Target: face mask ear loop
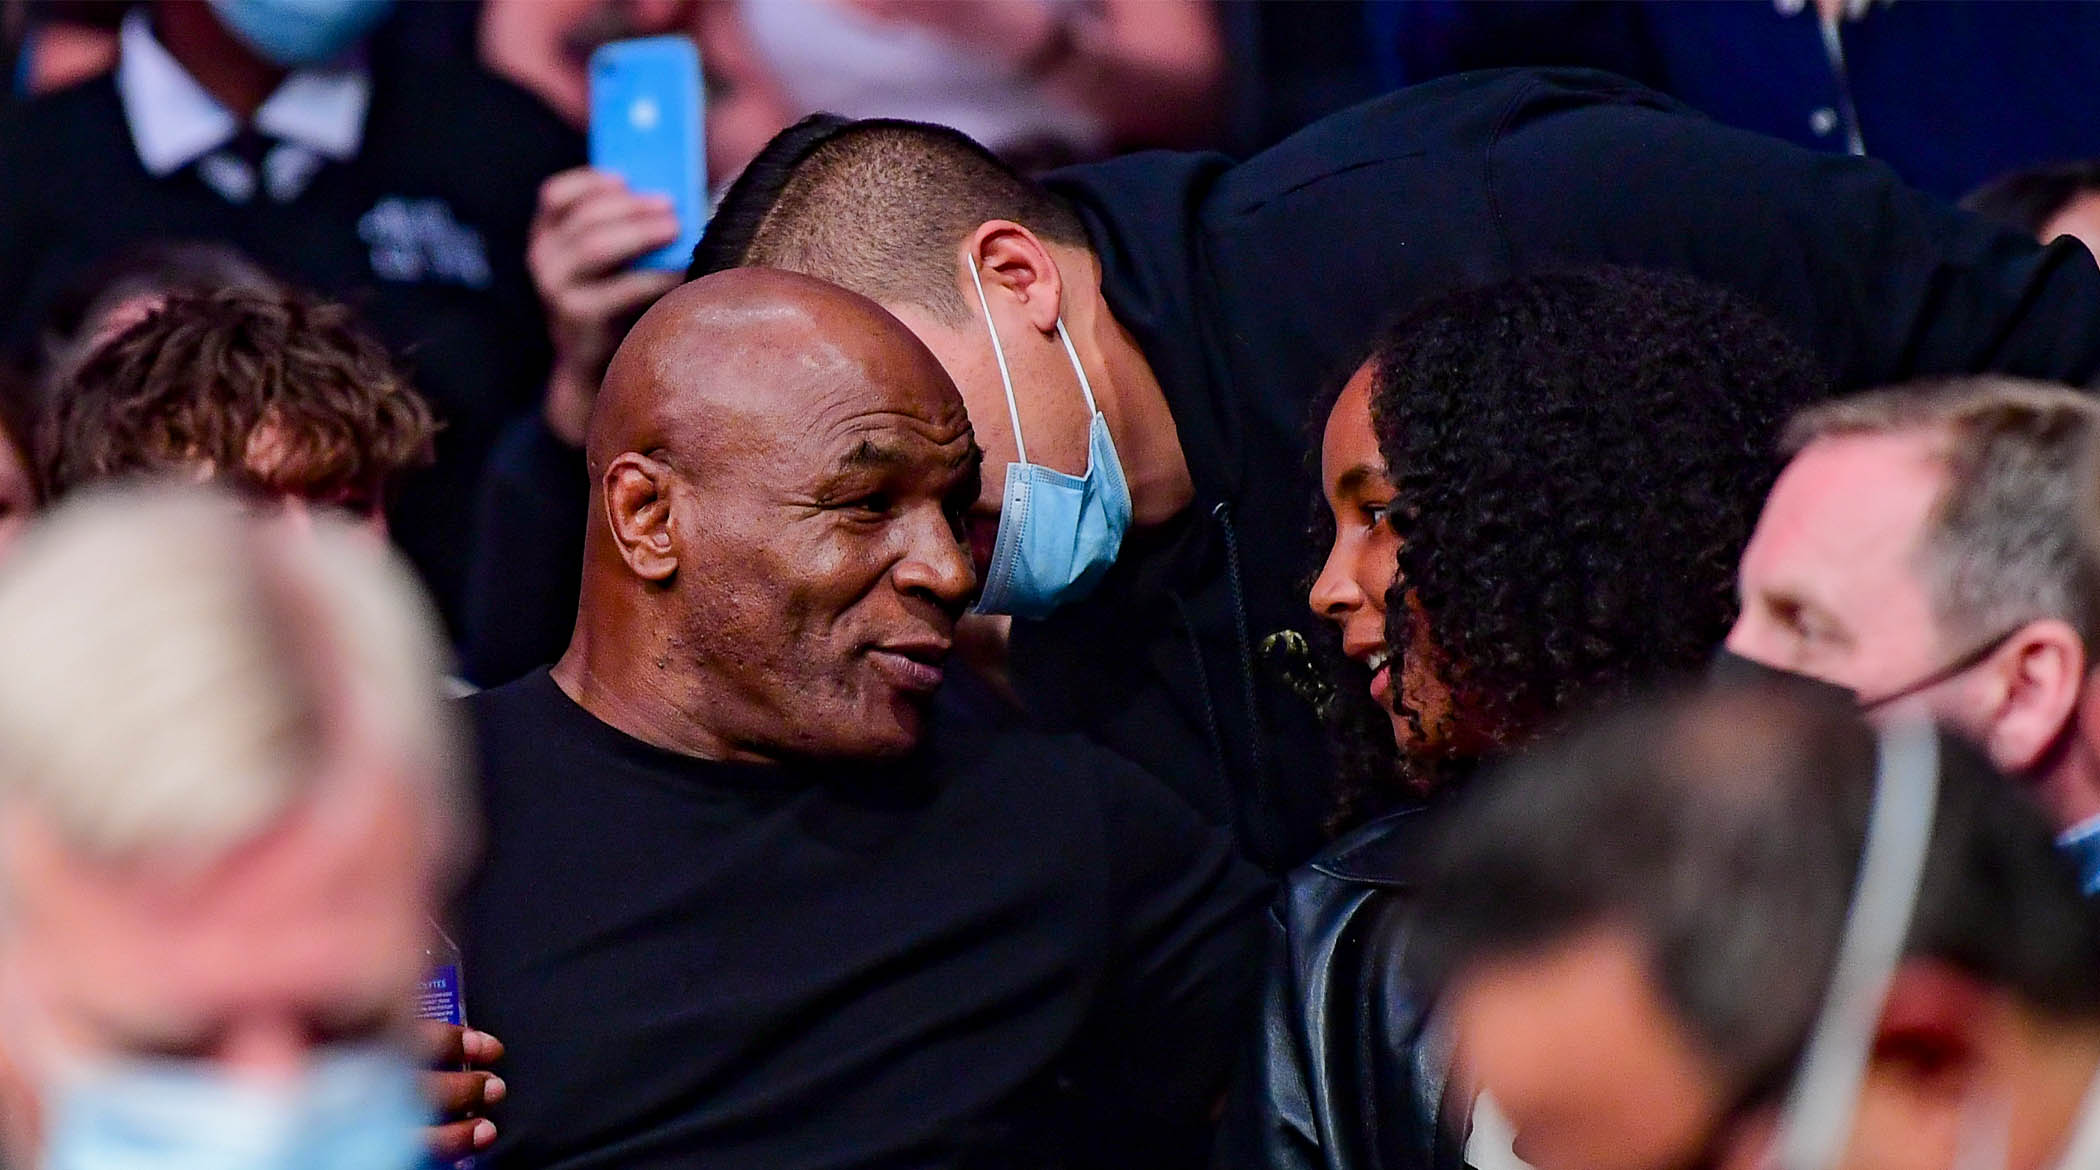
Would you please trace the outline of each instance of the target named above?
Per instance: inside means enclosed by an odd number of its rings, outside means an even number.
[[[1826,1170],[1834,1165],[1846,1143],[1871,1052],[1873,1036],[1908,935],[1930,842],[1937,801],[1939,762],[1938,739],[1930,724],[1920,721],[1891,726],[1878,735],[1876,787],[1859,872],[1828,990],[1798,1076],[1785,1104],[1775,1151],[1777,1170]]]
[[[992,320],[988,302],[978,270],[979,259],[973,258],[970,270],[991,339],[1009,411],[1019,463],[1027,464],[1027,459],[1014,389],[1003,347]],[[1084,389],[1084,376],[1082,372],[1081,378]],[[1087,398],[1091,404],[1090,391]]]
[[[2054,1170],[2093,1170],[2100,1167],[2100,1071],[2096,1073],[2082,1104],[2079,1117],[2056,1165]]]
[[[2001,1094],[1993,1093],[1982,1097],[1971,1097],[1963,1102],[1958,1120],[1955,1153],[1949,1170],[2008,1170],[2010,1133],[2012,1123],[2010,1102]]]
[[[1091,417],[1099,412],[1088,378],[1060,314],[1056,323],[1057,332],[1073,368]]]

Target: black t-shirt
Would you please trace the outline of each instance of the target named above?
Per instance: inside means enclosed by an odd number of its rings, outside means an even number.
[[[542,672],[466,700],[480,739],[489,834],[483,866],[462,907],[469,1016],[508,1045],[497,1161],[503,1166],[732,1168],[1195,1165],[1205,1156],[1207,1120],[1250,1023],[1264,881],[1236,858],[1232,843],[1147,775],[1080,740],[944,728],[923,753],[907,761],[784,768],[712,764],[645,745],[589,715]]]
[[[24,353],[56,296],[98,263],[127,247],[160,239],[216,241],[233,245],[285,280],[349,302],[403,362],[442,420],[435,467],[407,481],[391,517],[394,536],[425,576],[448,619],[457,620],[478,471],[503,422],[534,403],[544,383],[549,352],[542,315],[524,263],[526,235],[540,182],[551,173],[584,162],[582,138],[525,91],[465,63],[376,61],[360,151],[346,162],[325,161],[294,200],[231,203],[199,178],[194,164],[156,178],[138,158],[113,76],[105,76],[26,104],[0,120],[0,344]]]

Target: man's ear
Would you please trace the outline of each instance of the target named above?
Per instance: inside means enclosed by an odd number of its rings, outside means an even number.
[[[637,577],[658,584],[668,581],[677,571],[677,549],[672,527],[672,484],[676,474],[667,463],[633,451],[620,454],[609,462],[601,478],[608,528],[624,562]]]
[[[997,305],[1002,292],[1019,307],[1031,325],[1043,334],[1053,333],[1062,309],[1062,283],[1059,270],[1046,245],[1030,229],[1008,220],[986,221],[964,239],[959,256],[959,290],[966,304],[976,304],[976,288],[969,271],[974,265],[988,300]]]
[[[1985,746],[1994,764],[2002,771],[2017,775],[2035,770],[2075,721],[2089,666],[2081,637],[2066,623],[2054,618],[2030,623],[2015,634],[1996,658],[2001,664],[1999,699],[1985,734]]]

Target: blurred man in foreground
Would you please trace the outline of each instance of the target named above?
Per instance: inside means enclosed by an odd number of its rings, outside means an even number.
[[[1732,653],[1768,667],[1803,674],[1853,690],[1866,710],[1887,713],[1915,704],[1981,746],[1997,768],[2021,782],[2055,816],[2065,848],[2078,855],[2087,892],[2100,893],[2100,608],[2100,463],[2100,402],[2064,387],[1989,377],[1882,390],[1810,409],[1794,421],[1786,439],[1793,458],[1771,491],[1740,568],[1741,613],[1726,643]]]
[[[2092,1170],[2100,1155],[2100,914],[2080,894],[2044,817],[1964,746],[1916,722],[1874,733],[1847,711],[1752,690],[1628,713],[1505,770],[1461,816],[1432,868],[1410,953],[1430,986],[1438,986],[1458,1055],[1460,1084],[1488,1093],[1513,1125],[1516,1153],[1542,1170],[1668,1170],[1681,1167],[1802,1170]]]
[[[1252,1004],[1254,931],[1266,884],[1161,784],[1085,741],[934,724],[930,713],[962,612],[977,591],[961,521],[978,488],[979,454],[960,398],[932,354],[872,301],[808,277],[752,268],[701,279],[669,294],[643,316],[615,356],[590,423],[591,509],[575,635],[557,665],[469,699],[482,752],[490,848],[463,917],[479,1022],[510,1047],[497,1159],[537,1167],[839,1168],[1201,1164],[1212,1114]]]
[[[437,689],[443,662],[432,615],[402,565],[334,519],[296,526],[258,521],[216,494],[160,489],[88,496],[62,507],[27,538],[0,578],[0,743],[0,1150],[12,1167],[301,1165],[359,1170],[407,1170],[425,1156],[414,1005],[433,911],[442,902],[466,845],[460,743]]]

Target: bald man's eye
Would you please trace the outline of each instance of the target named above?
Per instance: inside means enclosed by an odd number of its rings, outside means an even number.
[[[978,494],[973,483],[968,490],[952,492],[947,499],[943,501],[943,511],[952,531],[959,542],[967,539],[967,525],[969,509],[974,505]]]
[[[867,518],[880,518],[888,516],[893,510],[894,501],[889,494],[877,492],[858,497],[845,502],[841,507],[848,512]]]

